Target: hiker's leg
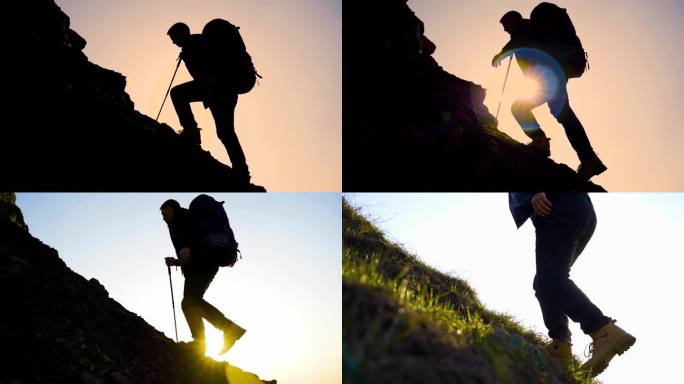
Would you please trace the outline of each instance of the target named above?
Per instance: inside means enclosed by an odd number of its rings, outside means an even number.
[[[191,81],[173,87],[170,92],[171,98],[181,126],[185,129],[193,129],[197,128],[197,125],[189,103],[204,100],[204,92],[195,81]]]
[[[563,85],[553,99],[549,101],[549,106],[551,113],[563,127],[572,146],[581,161],[594,156],[594,151],[590,143],[587,135],[581,123],[570,107],[567,95],[567,90],[565,85]]]
[[[590,199],[588,195],[582,194],[582,198],[586,200],[585,207],[586,212],[587,210],[585,230],[581,233],[575,253],[574,257],[573,264],[583,251],[591,238],[595,230],[597,222],[596,214]]]
[[[540,274],[538,273],[534,277],[533,288],[541,309],[544,322],[548,330],[548,334],[550,338],[564,342],[571,342],[571,334],[568,323],[568,318],[564,312],[557,297],[547,292],[544,288],[539,286]]]
[[[597,220],[594,208],[588,195],[584,194],[580,194],[576,202],[578,207],[574,209],[577,212],[583,212],[580,216],[581,225],[581,229],[572,263],[573,264],[583,251],[591,238],[596,228]],[[570,318],[579,323],[584,333],[587,334],[594,332],[612,320],[609,317],[605,316],[599,308],[592,303],[585,311],[580,313],[576,318],[574,314],[570,314]]]
[[[532,113],[532,109],[536,108],[545,102],[545,101],[538,98],[517,99],[512,105],[511,110],[514,117],[523,130],[525,134],[533,140],[546,137],[535,117]]]
[[[198,340],[204,340],[205,336],[204,329],[204,324],[202,319],[200,302],[206,289],[204,280],[199,275],[187,273],[185,277],[184,292],[181,307],[191,332],[193,339]]]
[[[215,307],[206,301],[203,297],[210,284],[218,271],[218,266],[211,269],[203,272],[197,276],[197,287],[198,287],[196,300],[194,304],[196,305],[197,311],[200,317],[205,319],[215,327],[218,329],[223,330],[234,323],[228,319]]]
[[[545,66],[538,66],[527,71],[526,76],[538,84],[536,92],[532,95],[522,99],[517,100],[512,104],[511,111],[516,120],[527,136],[534,140],[547,138],[539,124],[532,113],[533,109],[547,102],[553,97],[556,81],[555,77],[548,73]]]
[[[234,113],[238,97],[237,93],[216,97],[210,104],[210,109],[215,120],[217,136],[225,147],[231,162],[232,167],[235,171],[248,174],[248,168],[246,162],[245,156],[235,131],[234,122]]]
[[[569,332],[567,328],[567,319],[560,321],[556,312],[559,310],[576,322],[581,324],[583,331],[594,330],[610,321],[575,284],[569,277],[570,268],[579,253],[584,247],[590,236],[588,233],[593,231],[591,218],[592,212],[581,194],[556,194],[552,202],[554,206],[551,215],[545,218],[535,217],[537,264],[537,273],[535,277],[535,290],[541,305],[545,323],[549,329],[549,337],[562,340]]]

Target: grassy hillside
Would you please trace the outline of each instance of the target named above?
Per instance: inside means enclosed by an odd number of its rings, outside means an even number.
[[[426,265],[398,245],[387,240],[382,232],[364,217],[360,211],[343,200],[343,371],[345,383],[577,383],[588,384],[596,382],[578,371],[578,362],[567,368],[561,366],[541,350],[545,342],[541,336],[523,328],[510,316],[487,309],[480,302],[475,291],[464,281],[444,274]]]

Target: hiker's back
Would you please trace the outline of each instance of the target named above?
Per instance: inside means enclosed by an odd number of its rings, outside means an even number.
[[[566,10],[554,4],[546,2],[542,2],[533,9],[530,16],[530,20],[534,32],[533,33],[540,47],[556,59],[563,69],[568,78],[579,77],[583,74],[587,66],[587,56],[578,37],[574,26]]]

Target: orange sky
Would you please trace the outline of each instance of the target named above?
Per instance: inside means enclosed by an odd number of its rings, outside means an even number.
[[[555,3],[567,9],[589,56],[590,70],[580,78],[570,80],[568,87],[570,104],[585,127],[593,147],[609,168],[605,173],[591,179],[611,191],[684,191],[682,143],[684,139],[682,103],[684,99],[684,76],[681,72],[684,56],[680,43],[684,35],[681,23],[684,18],[684,2],[676,0],[660,0],[649,2],[633,0],[574,1],[566,0]],[[495,69],[490,66],[492,57],[508,40],[509,36],[502,28],[498,21],[505,12],[515,9],[526,17],[539,1],[527,0],[515,2],[497,0],[480,2],[445,0],[409,1],[409,5],[425,23],[426,35],[438,45],[434,56],[446,70],[462,78],[480,84],[489,91],[485,102],[492,114],[496,114],[507,65]],[[544,105],[533,111],[551,141],[552,159],[576,168],[579,162],[563,130]],[[525,79],[517,65],[513,62],[500,113],[500,130],[525,143],[529,141],[511,115],[510,106],[514,100],[526,95],[523,90]]]
[[[269,191],[341,191],[341,1],[298,0],[295,7],[290,2],[277,0],[206,1],[152,0],[146,1],[80,0],[56,0],[57,4],[71,17],[71,26],[89,42],[84,51],[92,62],[122,73],[127,77],[126,91],[130,94],[137,110],[152,117],[156,116],[172,75],[179,48],[172,44],[165,32],[174,22],[183,21],[189,25],[193,33],[200,32],[205,23],[216,17],[226,18],[241,27],[241,33],[259,73],[264,76],[259,85],[247,95],[240,96],[236,111],[236,130],[246,155],[254,183],[265,186]],[[193,110],[202,132],[202,146],[220,161],[229,164],[225,149],[216,137],[213,119],[209,111],[202,108],[201,103],[193,103]],[[171,103],[169,99],[159,120],[179,130],[180,126]],[[191,80],[183,65],[176,79],[176,84]]]

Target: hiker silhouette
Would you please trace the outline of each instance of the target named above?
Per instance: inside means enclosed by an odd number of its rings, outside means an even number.
[[[536,272],[533,285],[549,335],[552,341],[545,349],[551,356],[568,363],[572,360],[571,343],[571,333],[568,327],[568,318],[579,323],[584,333],[592,337],[591,358],[583,365],[583,369],[591,372],[594,376],[602,372],[616,354],[622,354],[636,342],[635,338],[614,324],[614,320],[606,316],[602,312],[575,284],[569,277],[571,268],[586,246],[594,233],[597,221],[593,206],[587,193],[509,193],[509,206],[517,227],[522,226],[529,217],[534,224],[536,236]],[[602,270],[603,277],[609,278]]]
[[[200,133],[189,103],[202,101],[205,108],[209,108],[215,122],[217,136],[226,148],[233,169],[241,179],[249,181],[250,175],[243,150],[236,134],[234,124],[234,113],[238,98],[238,93],[245,93],[254,86],[254,79],[248,88],[236,83],[234,73],[237,66],[230,61],[243,61],[249,59],[248,65],[251,65],[251,59],[244,49],[244,43],[240,40],[242,55],[238,57],[231,57],[218,46],[205,34],[191,34],[190,29],[186,24],[179,22],[170,27],[167,34],[174,44],[182,48],[179,59],[183,61],[193,80],[173,87],[170,93],[172,101],[182,127],[181,136],[192,144],[200,145]],[[238,29],[225,20],[215,19],[207,24],[205,31],[212,26],[216,29]],[[253,70],[252,80],[259,75]]]
[[[513,115],[527,136],[533,140],[527,145],[530,150],[544,157],[550,156],[550,147],[549,140],[532,113],[532,109],[546,103],[555,119],[563,126],[567,136],[581,163],[577,171],[581,178],[588,180],[592,177],[604,172],[607,168],[599,158],[592,147],[583,126],[569,105],[567,86],[568,79],[581,76],[587,65],[587,57],[566,10],[553,4],[544,2],[534,8],[529,19],[525,19],[516,11],[508,11],[500,20],[503,28],[511,37],[509,42],[492,58],[492,65],[496,67],[506,57],[514,55],[524,75],[537,81],[539,88],[535,95],[515,101],[511,109]]]
[[[224,333],[224,345],[219,354],[227,352],[232,346],[246,331],[241,327],[230,320],[214,306],[202,298],[219,270],[219,265],[211,251],[204,244],[200,228],[205,226],[197,217],[192,215],[190,210],[184,208],[175,200],[171,199],[164,202],[160,208],[163,220],[167,223],[171,240],[176,251],[177,258],[169,257],[165,258],[166,266],[180,266],[185,279],[181,307],[193,337],[193,343],[199,353],[204,354],[206,346],[203,318]]]

